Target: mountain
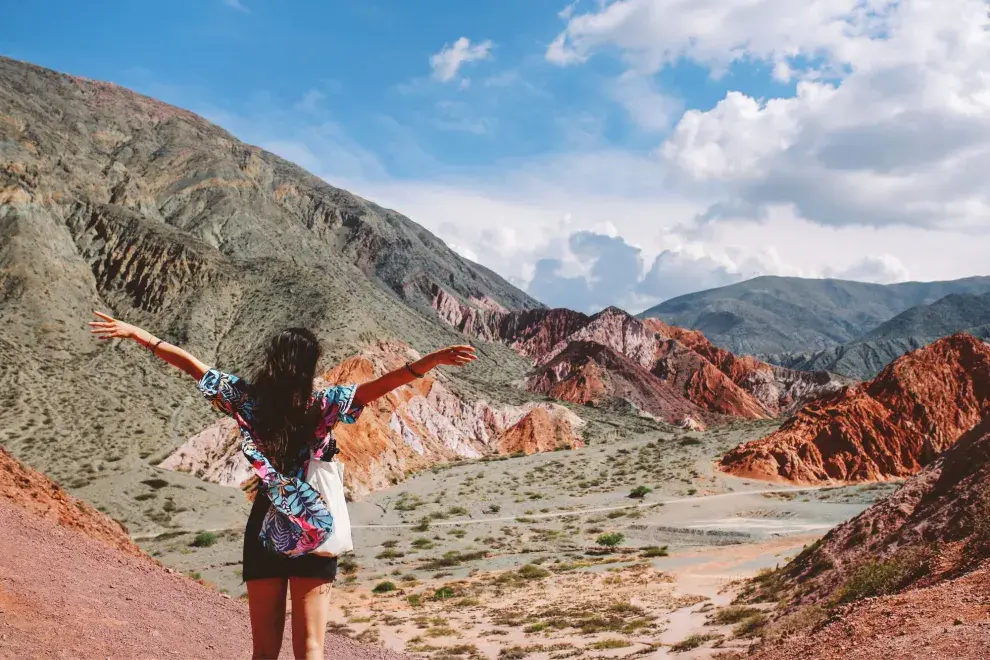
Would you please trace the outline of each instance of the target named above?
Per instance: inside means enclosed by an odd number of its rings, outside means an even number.
[[[67,495],[57,484],[22,464],[0,449],[0,467],[5,477],[0,487],[0,528],[17,532],[0,534],[0,554],[3,572],[0,594],[0,658],[120,657],[150,660],[167,657],[197,657],[230,658],[250,656],[251,638],[247,605],[165,567],[140,551],[119,525],[87,504]],[[380,648],[363,645],[329,632],[326,642],[327,657],[396,660],[405,656]]]
[[[978,295],[968,294],[951,294],[931,304],[913,307],[878,326],[864,335],[862,339],[814,352],[793,354],[785,353],[764,357],[771,363],[799,370],[824,370],[861,380],[872,378],[897,357],[928,344],[942,337],[958,332],[965,332],[984,339],[990,339],[990,293]]]
[[[990,643],[990,630],[986,626],[990,549],[990,493],[986,486],[990,477],[990,415],[956,441],[945,453],[889,496],[833,530],[779,570],[756,579],[750,598],[772,597],[780,603],[763,648],[753,656],[759,658],[825,657],[821,649],[833,649],[839,657],[912,657],[920,647],[933,657],[983,658]]]
[[[453,390],[450,379],[433,371],[407,387],[394,391],[363,412],[359,424],[337,426],[335,433],[345,467],[345,487],[354,498],[397,483],[408,473],[437,464],[467,458],[478,458],[495,454],[530,453],[583,446],[582,431],[585,421],[563,406],[553,403],[532,401],[518,406],[482,400],[469,401]],[[253,473],[240,449],[240,436],[232,420],[225,417],[190,438],[159,465],[163,468],[190,473],[208,481],[226,486],[239,486]],[[322,375],[322,382],[365,382],[417,359],[418,355],[407,346],[396,342],[381,342],[342,362]]]
[[[712,345],[701,333],[670,326],[656,319],[639,320],[614,306],[592,316],[564,309],[508,310],[463,303],[437,286],[432,304],[441,320],[471,337],[505,344],[532,362],[533,369],[525,380],[526,389],[568,402],[637,411],[682,426],[698,427],[730,418],[758,419],[777,416],[825,392],[836,390],[840,384],[825,373],[811,374],[771,366],[752,358],[739,358]]]
[[[93,82],[0,57],[0,381],[0,444],[137,531],[156,531],[171,518],[192,526],[231,510],[225,489],[188,487],[176,497],[197,502],[172,515],[137,499],[147,480],[164,478],[156,464],[216,419],[187,377],[155,360],[137,345],[94,342],[85,325],[95,309],[107,310],[183,346],[211,365],[248,376],[271,332],[294,324],[312,328],[325,344],[327,367],[378,341],[400,341],[423,353],[464,338],[438,321],[431,306],[433,289],[439,282],[455,297],[507,309],[539,309],[537,302],[490,271],[458,256],[432,234],[403,216],[334,187],[274,155],[242,142],[197,115],[107,83]],[[477,364],[449,376],[470,405],[479,400],[523,405],[540,399],[512,386],[528,369],[527,361],[505,347],[492,345]]]
[[[935,459],[963,433],[975,426],[990,408],[990,344],[968,335],[956,334],[901,357],[868,383],[848,386],[803,407],[775,433],[736,448],[721,460],[722,470],[742,477],[810,484],[878,480],[910,476]]]
[[[673,325],[701,331],[715,344],[738,354],[768,355],[787,352],[797,353],[825,349],[858,339],[884,322],[914,306],[931,303],[953,293],[980,294],[990,292],[990,277],[976,277],[946,282],[914,282],[884,285],[826,279],[811,279],[765,276],[720,288],[674,298],[641,313],[640,318],[659,318]]]

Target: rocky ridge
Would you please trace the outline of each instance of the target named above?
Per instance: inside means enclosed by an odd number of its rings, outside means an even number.
[[[434,372],[408,386],[394,391],[364,411],[358,424],[339,424],[335,433],[345,467],[345,484],[352,496],[357,497],[396,483],[407,473],[443,462],[499,454],[530,453],[582,446],[581,431],[585,421],[559,404],[533,402],[518,406],[502,405],[484,401],[469,402],[456,394]],[[163,468],[193,473],[208,481],[230,486],[240,485],[251,475],[250,468],[240,451],[240,437],[233,422],[225,417],[190,438],[159,465]],[[408,346],[394,342],[383,342],[365,348],[359,355],[346,360],[322,375],[320,383],[361,383],[372,379],[419,357]]]
[[[886,368],[876,379],[865,384],[848,386],[801,409],[775,433],[734,449],[721,460],[721,469],[741,477],[810,484],[903,478],[917,473],[982,419],[990,406],[990,345],[969,335],[957,334],[901,357]]]
[[[768,365],[753,358],[740,358],[711,344],[701,333],[670,326],[656,319],[639,320],[614,307],[591,316],[565,309],[508,311],[484,308],[459,301],[440,287],[434,289],[433,306],[441,320],[471,337],[503,343],[532,361],[533,369],[525,382],[529,390],[578,404],[628,407],[674,424],[698,426],[733,417],[753,419],[773,417],[786,412],[823,393],[838,389],[840,383],[825,373],[802,373]]]

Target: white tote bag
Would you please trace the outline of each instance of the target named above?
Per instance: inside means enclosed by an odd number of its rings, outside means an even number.
[[[306,481],[319,492],[333,518],[333,532],[312,554],[329,557],[338,557],[353,550],[350,524],[343,487],[343,476],[344,466],[339,460],[323,461],[311,459],[306,474]]]

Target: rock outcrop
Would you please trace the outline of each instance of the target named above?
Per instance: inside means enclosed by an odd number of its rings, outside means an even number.
[[[990,405],[990,345],[969,335],[957,334],[901,357],[868,383],[850,386],[802,408],[777,432],[733,450],[720,462],[723,470],[742,477],[810,484],[891,479],[914,475],[981,420]]]
[[[0,446],[0,473],[3,477],[0,481],[0,500],[22,509],[33,516],[79,532],[106,545],[131,555],[137,555],[141,553],[121,525],[87,503],[69,495],[57,484],[41,473],[25,465],[9,454],[4,448]],[[4,533],[16,535],[15,529],[11,528]]]
[[[345,484],[354,497],[397,483],[409,472],[459,458],[476,458],[497,453],[535,452],[582,446],[580,429],[585,423],[576,415],[558,404],[534,402],[519,406],[500,405],[484,401],[469,402],[454,394],[440,378],[432,373],[406,387],[394,391],[365,410],[357,424],[339,424],[334,433],[345,465]],[[239,485],[250,476],[250,469],[240,452],[239,436],[232,421],[224,418],[191,438],[160,465],[164,468],[194,473],[204,479],[225,485]],[[367,381],[419,357],[407,346],[392,341],[368,346],[359,356],[345,360],[321,376],[322,383],[358,383]]]
[[[654,417],[682,426],[689,416],[694,427],[728,418],[760,419],[785,413],[816,397],[841,387],[829,374],[798,372],[772,366],[750,357],[738,357],[711,344],[700,332],[673,327],[655,319],[639,320],[612,306],[591,317],[567,309],[506,311],[464,303],[440,287],[434,287],[433,306],[441,320],[474,338],[504,343],[533,362],[534,369],[526,381],[528,389],[574,403],[616,406],[620,401]]]

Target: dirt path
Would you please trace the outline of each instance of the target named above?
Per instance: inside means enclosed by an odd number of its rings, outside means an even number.
[[[118,659],[203,658],[249,658],[251,639],[246,605],[163,568],[147,556],[129,556],[80,533],[34,516],[0,499],[0,571],[0,658],[111,658]],[[398,660],[402,655],[363,645],[338,636],[329,636],[326,646],[326,657],[361,660]],[[282,657],[291,657],[290,632],[286,631]]]

